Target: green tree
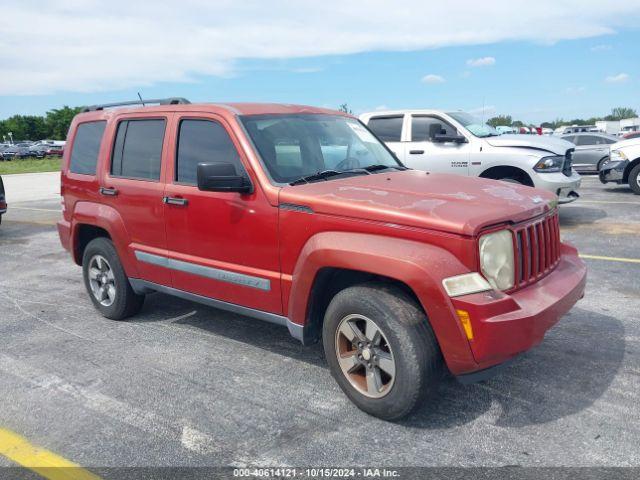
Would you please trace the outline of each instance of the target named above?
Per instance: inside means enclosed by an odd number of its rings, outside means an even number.
[[[81,111],[81,107],[70,107],[65,105],[60,109],[55,109],[51,110],[46,113],[45,121],[48,129],[48,134],[50,138],[63,140],[65,139],[71,122],[74,116]]]
[[[603,119],[612,121],[638,117],[637,113],[634,109],[625,107],[618,107],[612,109],[611,114]]]
[[[487,124],[490,125],[494,127],[499,126],[511,126],[513,122],[512,121],[512,117],[509,115],[500,115],[492,117],[488,121],[487,119]]]
[[[524,124],[523,122],[519,120],[514,120],[511,125],[512,127],[516,127],[518,128],[524,126]]]
[[[347,103],[342,103],[338,108],[338,110],[348,114],[353,115],[353,112],[349,107]]]

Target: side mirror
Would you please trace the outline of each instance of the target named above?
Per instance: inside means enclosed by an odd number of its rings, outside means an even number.
[[[197,182],[199,190],[221,192],[236,192],[248,194],[253,192],[253,187],[250,181],[243,176],[237,174],[235,166],[233,164],[225,162],[217,162],[213,163],[199,163],[197,166]]]
[[[465,136],[459,135],[437,134],[433,137],[433,141],[437,143],[456,143],[460,144],[468,142]]]

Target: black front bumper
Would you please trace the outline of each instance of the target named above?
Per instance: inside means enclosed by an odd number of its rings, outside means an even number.
[[[599,177],[600,181],[604,184],[611,182],[620,184],[624,182],[624,173],[625,169],[629,162],[625,160],[621,161],[608,162],[604,165],[602,167],[599,173]]]

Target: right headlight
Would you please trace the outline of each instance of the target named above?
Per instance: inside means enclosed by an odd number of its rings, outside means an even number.
[[[534,170],[538,172],[558,172],[562,171],[564,163],[564,157],[560,156],[547,156],[549,157],[544,157],[539,160],[534,167]]]
[[[514,286],[515,272],[513,237],[511,230],[503,230],[481,236],[479,240],[479,255],[481,271],[484,276],[493,288],[500,290],[508,290]]]
[[[622,150],[620,150],[614,149],[616,150],[611,150],[610,155],[610,161],[624,161],[628,160],[628,158],[624,153]]]

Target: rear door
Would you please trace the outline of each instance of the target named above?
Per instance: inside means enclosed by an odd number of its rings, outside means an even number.
[[[131,241],[127,247],[130,253],[137,261],[138,274],[142,279],[162,285],[170,285],[171,280],[169,270],[156,259],[166,257],[167,248],[165,231],[163,198],[164,190],[164,177],[163,158],[169,149],[168,138],[165,134],[170,116],[150,112],[120,116],[111,131],[112,143],[109,168],[102,179],[100,190],[102,202],[116,210],[124,223],[124,227]]]
[[[452,124],[437,116],[431,115],[423,115],[413,114],[410,120],[410,142],[406,146],[406,158],[405,163],[408,167],[435,173],[450,173],[468,175],[470,151],[470,143],[463,143],[447,142],[443,143],[434,141],[437,134],[456,135],[463,135]]]
[[[169,267],[171,271],[173,287],[183,291],[271,313],[282,314],[282,307],[278,245],[278,209],[267,201],[255,178],[251,177],[247,168],[248,162],[237,139],[224,119],[214,114],[177,114],[172,129],[176,147],[172,152],[171,165],[167,179],[165,211]],[[237,173],[246,176],[255,187],[252,193],[200,191],[197,186],[197,164],[223,162],[233,164]]]

